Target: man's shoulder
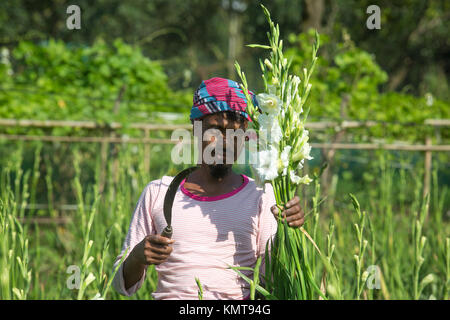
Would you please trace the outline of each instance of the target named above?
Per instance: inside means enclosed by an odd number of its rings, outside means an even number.
[[[164,188],[168,188],[173,178],[174,177],[166,176],[160,177],[162,178],[152,180],[146,184],[144,188],[143,189],[142,194],[146,194],[148,196],[154,196],[158,194]]]
[[[246,190],[258,193],[261,197],[264,193],[265,194],[273,195],[274,191],[271,183],[267,182],[263,184],[249,176],[246,177],[248,181]],[[174,178],[174,176],[169,176],[165,175],[160,178],[152,180],[147,184],[145,188],[148,192],[153,193],[159,193],[163,189],[167,189]]]
[[[168,188],[170,184],[174,177],[165,175],[161,177],[162,178],[152,180],[147,184],[145,188],[152,192],[153,191],[158,189],[162,187],[164,187]]]

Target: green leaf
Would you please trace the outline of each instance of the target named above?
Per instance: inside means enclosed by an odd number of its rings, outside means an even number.
[[[248,44],[245,46],[249,47],[254,48],[271,49],[271,47],[266,45],[256,44]]]

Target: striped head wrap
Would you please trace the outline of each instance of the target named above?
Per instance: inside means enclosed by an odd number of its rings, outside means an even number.
[[[209,114],[227,111],[233,111],[238,113],[245,117],[247,120],[252,121],[246,110],[247,104],[247,100],[242,90],[237,82],[227,79],[216,77],[203,81],[195,92],[193,99],[193,104],[190,115],[190,119],[193,120],[197,119]],[[249,91],[253,104],[257,106],[256,96],[253,92]]]

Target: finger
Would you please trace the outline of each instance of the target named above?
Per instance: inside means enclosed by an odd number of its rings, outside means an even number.
[[[169,257],[169,255],[157,254],[156,256],[156,254],[151,257],[154,259],[160,261],[164,261],[168,259]]]
[[[166,258],[153,257],[149,259],[148,262],[150,264],[158,265],[167,261],[167,258]]]
[[[149,239],[150,242],[155,244],[166,245],[170,244],[174,242],[174,240],[166,237],[164,237],[160,235],[152,235]]]
[[[298,196],[295,196],[294,198],[287,202],[286,207],[289,208],[294,206],[300,203],[300,200]]]
[[[279,209],[278,209],[276,205],[275,205],[271,207],[271,210],[273,214],[278,214]]]
[[[301,227],[304,223],[304,219],[302,218],[303,219],[296,220],[292,222],[289,223],[289,226],[294,227]]]
[[[162,263],[168,260],[168,256],[152,256],[147,258],[147,264],[157,264]]]
[[[301,212],[300,206],[297,205],[297,206],[292,207],[283,211],[283,212],[286,216],[290,216],[294,214],[300,214]]]
[[[169,255],[172,251],[172,247],[168,246],[161,247],[159,246],[157,247],[153,246],[149,249],[153,252],[157,254],[165,255]]]
[[[166,260],[169,256],[169,254],[162,254],[156,253],[150,250],[146,250],[145,255],[146,260],[148,261],[155,260],[155,261],[157,260],[161,261]]]
[[[286,222],[289,226],[296,227],[301,227],[304,223],[304,218],[299,216],[300,215],[295,215],[287,218],[284,218],[280,219],[284,222],[285,220]]]
[[[281,208],[283,211],[285,208],[286,207],[279,205],[281,206],[273,205],[271,208],[272,213],[277,214],[279,212],[279,208]]]
[[[303,219],[303,218],[304,217],[299,214],[294,214],[296,215],[292,215],[286,218],[286,220],[289,224],[289,222],[297,221]]]

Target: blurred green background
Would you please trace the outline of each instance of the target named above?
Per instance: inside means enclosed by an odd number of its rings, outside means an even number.
[[[246,47],[250,43],[267,43],[267,24],[258,1],[143,1],[18,1],[3,1],[0,5],[0,118],[47,120],[89,120],[101,123],[120,122],[124,126],[117,134],[140,137],[141,131],[126,129],[133,122],[187,124],[194,91],[202,80],[216,76],[238,80],[233,64],[238,60],[247,76],[251,87],[257,92],[263,88],[258,60],[266,58],[264,50]],[[270,11],[273,19],[279,24],[287,55],[292,61],[292,72],[298,75],[309,60],[314,28],[320,32],[321,40],[318,65],[312,79],[310,121],[327,120],[371,120],[380,122],[376,127],[351,129],[339,139],[333,129],[311,132],[312,142],[372,142],[424,144],[427,136],[431,136],[433,144],[448,144],[450,130],[446,127],[423,126],[424,119],[450,119],[450,107],[448,85],[449,59],[448,21],[450,4],[446,1],[408,1],[394,2],[304,0],[288,1],[262,1]],[[66,197],[68,188],[62,186],[73,174],[70,157],[71,143],[46,143],[44,149],[49,155],[47,165],[53,164],[56,181],[61,184],[57,199]],[[341,150],[336,153],[332,169],[347,172],[345,176],[354,183],[366,183],[361,173],[370,163],[373,151]],[[101,131],[64,128],[0,127],[0,133],[15,134],[84,136],[101,135]],[[154,144],[151,148],[151,178],[157,178],[172,167],[174,172],[181,167],[170,163],[168,146]],[[74,3],[81,8],[81,30],[68,30],[66,8]],[[381,8],[381,29],[368,30],[366,7],[375,3]],[[423,152],[390,152],[394,162],[406,161],[422,167]],[[440,182],[449,185],[448,153],[434,153],[433,161],[438,161]],[[17,143],[4,141],[0,153],[0,163],[7,161],[8,155],[17,148]],[[315,150],[311,167],[321,167],[326,157],[325,151]],[[34,143],[26,142],[26,148],[25,165],[31,167]],[[154,138],[170,138],[170,131],[151,132]],[[91,151],[85,160],[94,159],[98,144],[86,145]],[[327,184],[331,183],[331,174],[327,174]],[[41,169],[44,174],[47,166],[43,163]],[[136,145],[133,150],[142,149],[142,145]],[[248,173],[248,168],[240,168]]]
[[[267,57],[264,50],[244,46],[253,43],[266,44],[268,26],[258,1],[143,0],[127,1],[2,0],[0,4],[0,119],[67,120],[84,120],[107,124],[118,121],[124,127],[114,133],[119,137],[141,137],[142,132],[128,128],[132,123],[188,124],[193,92],[202,80],[216,76],[238,80],[233,63],[238,60],[254,92],[259,92],[263,86],[258,60]],[[319,59],[312,80],[309,121],[373,120],[376,126],[348,129],[342,137],[332,128],[322,131],[310,129],[310,141],[317,142],[424,144],[427,136],[434,145],[449,145],[450,129],[423,125],[426,119],[450,119],[449,72],[449,35],[450,2],[443,0],[370,1],[366,0],[275,0],[261,2],[270,10],[273,21],[279,24],[286,54],[292,61],[292,72],[298,75],[310,59],[314,28],[320,33]],[[87,215],[99,186],[104,189],[93,231],[98,287],[104,284],[103,260],[108,273],[125,236],[131,213],[145,185],[151,180],[174,174],[183,167],[170,161],[171,144],[151,144],[147,154],[143,144],[117,144],[108,146],[105,163],[98,143],[35,142],[0,139],[0,199],[21,217],[72,217],[73,221],[65,227],[53,223],[43,227],[33,226],[33,241],[43,241],[29,252],[35,258],[30,296],[38,299],[52,297],[72,298],[76,294],[64,287],[66,266],[83,260],[74,239],[82,239]],[[347,193],[354,193],[363,207],[375,215],[394,214],[404,236],[408,238],[408,215],[417,211],[422,197],[425,152],[366,150],[337,150],[331,160],[325,150],[313,149],[313,158],[305,169],[311,176],[327,161],[331,164],[321,183],[322,192],[327,198],[321,206],[323,214],[334,215],[348,221],[352,209]],[[442,234],[448,235],[450,161],[449,152],[432,152],[431,203],[434,215],[446,223]],[[105,131],[94,129],[49,128],[10,126],[0,126],[0,134],[16,135],[79,136],[103,136]],[[81,30],[70,30],[66,27],[67,7],[75,4],[81,8]],[[366,8],[374,3],[381,8],[381,30],[368,30]],[[436,265],[445,270],[442,239],[436,239],[439,256],[427,262],[431,269]],[[306,209],[310,208],[315,186],[309,185],[303,190]],[[156,287],[154,271],[146,289],[137,298],[150,298],[149,293]],[[342,260],[351,275],[352,268],[344,254],[348,251],[344,235],[341,239]],[[399,292],[392,296],[402,298],[406,290],[391,276],[392,287]],[[170,138],[171,130],[151,132],[151,138]],[[109,252],[102,248],[106,231],[112,232]],[[427,295],[442,296],[442,288],[429,289]],[[146,170],[142,159],[150,155],[150,171]],[[236,166],[236,170],[251,175],[248,166]],[[410,265],[406,257],[401,266]]]

